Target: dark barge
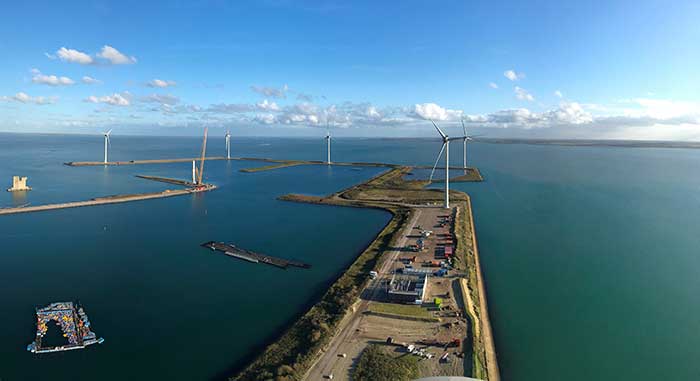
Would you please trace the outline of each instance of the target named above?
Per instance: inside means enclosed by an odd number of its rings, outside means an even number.
[[[308,269],[311,265],[301,262],[271,256],[258,253],[238,247],[232,244],[228,244],[221,242],[210,241],[200,245],[215,251],[220,251],[229,256],[255,263],[262,263],[271,265],[279,268],[286,269],[291,266]]]

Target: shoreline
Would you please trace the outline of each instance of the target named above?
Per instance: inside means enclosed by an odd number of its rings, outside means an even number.
[[[473,210],[471,202],[471,198],[467,195],[467,203],[469,211],[469,221],[473,230],[472,239],[472,245],[474,252],[475,265],[478,282],[477,282],[479,293],[479,305],[480,315],[479,319],[483,342],[485,347],[487,371],[489,381],[500,381],[500,372],[498,364],[494,340],[488,310],[488,305],[484,281],[481,266],[473,214]]]

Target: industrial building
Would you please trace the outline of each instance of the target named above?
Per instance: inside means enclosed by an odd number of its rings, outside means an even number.
[[[12,187],[7,189],[8,192],[21,191],[26,191],[31,190],[31,187],[28,187],[26,183],[27,183],[27,177],[13,176],[13,183]]]
[[[391,302],[401,303],[422,304],[424,298],[428,287],[428,274],[416,274],[406,275],[394,274],[388,284],[387,291],[388,297]]]

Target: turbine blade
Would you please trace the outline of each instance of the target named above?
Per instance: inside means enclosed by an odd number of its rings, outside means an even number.
[[[439,161],[447,143],[443,143],[440,151],[437,157],[434,165],[431,172],[429,179],[429,183],[431,183],[437,165]]]
[[[460,118],[463,129],[463,134],[466,138],[467,134],[467,133],[463,118]]]
[[[109,138],[110,133],[111,135],[112,130],[111,128],[106,134]]]
[[[443,139],[447,138],[447,135],[444,134],[433,120],[431,119],[430,121],[434,126]]]

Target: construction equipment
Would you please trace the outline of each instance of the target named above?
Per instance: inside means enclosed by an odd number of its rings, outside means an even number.
[[[201,154],[199,171],[194,166],[194,160],[193,163],[193,181],[196,187],[198,188],[202,186],[203,174],[205,157],[206,153],[207,138],[208,128],[205,128]]]

